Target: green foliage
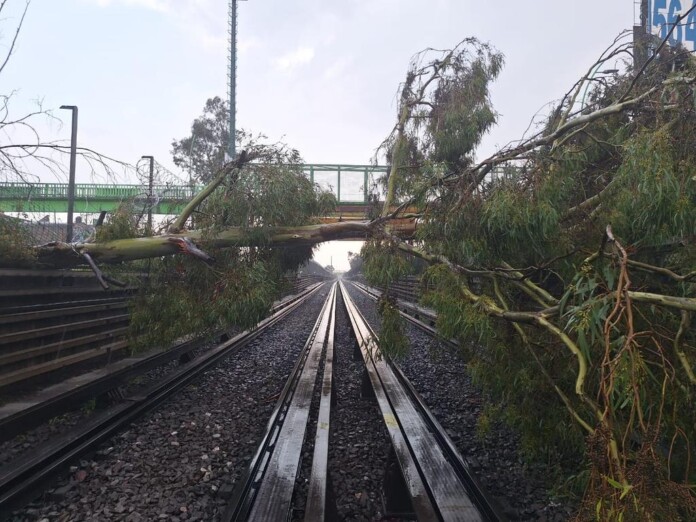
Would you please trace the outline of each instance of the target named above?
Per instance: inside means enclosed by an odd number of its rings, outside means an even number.
[[[423,296],[423,304],[437,311],[437,330],[444,338],[457,340],[464,351],[473,344],[495,342],[496,337],[492,321],[479,304],[470,304],[462,298],[460,287],[466,283],[441,264],[430,267],[424,274],[422,281],[427,291]]]
[[[104,223],[96,229],[96,242],[103,242],[120,239],[126,239],[138,237],[141,233],[138,229],[138,219],[132,202],[122,202],[113,213],[107,215]]]
[[[362,270],[369,284],[381,287],[388,287],[391,283],[412,273],[412,266],[406,256],[398,252],[395,245],[387,241],[368,241],[363,245],[360,255],[363,260]]]
[[[396,200],[408,200],[421,214],[417,231],[418,250],[448,262],[425,272],[423,302],[437,311],[439,334],[459,341],[474,379],[500,408],[485,412],[479,427],[483,434],[498,417],[518,429],[525,455],[563,465],[560,489],[586,499],[578,518],[641,520],[692,520],[696,515],[696,468],[691,457],[696,451],[696,425],[693,408],[696,359],[696,338],[691,311],[665,306],[668,298],[696,299],[695,276],[681,277],[696,272],[696,110],[692,78],[696,73],[696,62],[666,47],[634,83],[633,71],[593,82],[586,97],[582,81],[551,111],[538,134],[493,156],[498,166],[489,171],[490,160],[474,165],[473,150],[497,117],[488,100],[488,87],[503,63],[493,51],[468,40],[466,64],[456,72],[445,61],[460,54],[445,51],[432,61],[423,53],[411,64],[402,90],[396,129],[384,144],[398,169],[389,182]],[[385,246],[365,255],[366,274],[373,284],[388,285],[398,273],[400,250]],[[630,110],[604,111],[591,121],[586,115],[638,96]],[[533,142],[572,122],[581,122],[563,135]],[[647,303],[641,293],[654,294],[654,302]],[[585,106],[577,113],[580,98]]]
[[[201,214],[196,221],[196,227],[206,228],[213,232],[228,226],[248,227],[251,233],[256,233],[264,227],[279,226],[300,226],[315,223],[315,217],[329,214],[335,208],[336,200],[332,193],[322,190],[305,176],[300,166],[293,164],[282,163],[269,165],[254,164],[245,169],[236,182],[219,187],[204,203]]]
[[[36,259],[31,247],[32,241],[27,229],[22,224],[20,220],[0,215],[0,266],[5,266],[9,267],[30,264]]]
[[[518,260],[522,251],[526,257],[534,257],[547,254],[549,250],[555,250],[560,234],[559,213],[552,203],[538,197],[538,193],[525,193],[512,183],[500,183],[484,203],[480,217],[483,235],[489,240],[494,253],[504,259]]]
[[[486,313],[482,303],[472,304],[465,300],[461,291],[462,287],[475,287],[479,290],[486,290],[486,285],[480,281],[470,281],[453,273],[443,265],[434,265],[423,274],[422,285],[424,289],[423,304],[437,311],[437,329],[441,336],[457,340],[475,383],[484,388],[494,406],[487,407],[480,418],[477,428],[479,435],[484,436],[495,422],[504,422],[520,432],[523,454],[532,459],[541,459],[550,463],[565,462],[571,471],[577,471],[576,465],[582,461],[583,434],[568,417],[564,410],[553,407],[558,399],[541,376],[536,362],[521,344],[511,327],[504,322],[494,320]],[[537,349],[537,355],[559,375],[573,375],[566,369],[570,362],[556,346],[548,350]]]
[[[394,302],[388,298],[381,298],[378,304],[378,309],[381,319],[381,326],[378,344],[381,353],[393,359],[403,358],[408,354],[410,345],[408,337],[403,333],[403,320]]]
[[[414,197],[426,202],[429,195],[425,193],[417,194],[424,181],[436,176],[443,176],[471,164],[475,148],[498,118],[489,99],[489,87],[501,71],[504,60],[503,55],[488,44],[468,37],[450,51],[427,50],[414,56],[401,86],[397,114],[398,122],[393,132],[384,142],[378,151],[384,153],[395,169],[388,180],[387,201],[395,202],[405,197]]]
[[[467,39],[464,46],[460,51],[453,53],[430,98],[433,107],[424,122],[427,127],[427,138],[431,161],[452,166],[460,166],[470,163],[472,153],[484,135],[497,122],[497,115],[493,109],[489,97],[489,84],[496,79],[502,68],[504,62],[503,55],[487,44],[479,42],[475,39]]]
[[[678,148],[684,145],[669,132],[669,128],[665,126],[655,131],[643,129],[627,142],[625,158],[615,177],[621,186],[613,214],[617,232],[631,243],[638,245],[645,244],[654,245],[691,235],[696,229],[696,180],[694,176],[694,152],[690,151],[679,152]]]
[[[263,259],[255,249],[244,253],[216,251],[218,258],[216,268],[209,268],[194,259],[182,257],[162,259],[154,262],[147,287],[133,304],[131,323],[131,336],[134,341],[136,351],[148,350],[157,347],[166,348],[174,341],[183,337],[212,335],[231,328],[242,329],[252,327],[267,314],[274,300],[278,298],[282,287],[282,268],[272,259]]]
[[[212,266],[203,265],[199,260],[182,256],[152,260],[148,285],[133,305],[131,336],[137,344],[137,350],[159,347],[165,348],[172,342],[183,337],[213,335],[223,330],[250,328],[267,314],[273,302],[287,287],[285,275],[296,270],[312,257],[313,246],[273,248],[269,241],[270,228],[280,226],[299,226],[316,223],[317,217],[332,211],[336,202],[332,194],[323,191],[309,181],[299,166],[301,159],[297,151],[278,145],[267,146],[250,139],[244,146],[245,154],[258,159],[259,163],[247,164],[241,171],[233,170],[199,206],[193,218],[195,228],[203,232],[199,247],[216,259]],[[214,237],[228,227],[241,227],[245,232],[244,243],[257,246],[234,249],[215,248]],[[117,213],[106,230],[113,235],[134,233],[126,211],[124,216]]]

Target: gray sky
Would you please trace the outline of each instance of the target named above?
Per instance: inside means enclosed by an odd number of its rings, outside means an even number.
[[[634,0],[539,0],[535,1],[403,0],[252,0],[239,2],[238,126],[283,141],[299,150],[307,163],[367,163],[395,120],[395,95],[412,55],[425,47],[448,48],[469,35],[487,41],[504,53],[507,62],[492,92],[493,103],[500,114],[500,123],[484,142],[480,155],[488,154],[523,134],[532,116],[546,103],[561,97],[622,29],[630,29],[634,20]],[[185,137],[208,97],[226,95],[228,2],[223,0],[33,0],[13,57],[0,78],[3,93],[16,90],[10,111],[16,116],[26,113],[41,98],[45,109],[57,109],[62,103],[80,106],[79,143],[133,164],[146,153],[176,172],[169,150],[173,139]],[[42,120],[37,127],[43,139],[69,139],[68,113],[54,110],[66,125]],[[0,24],[2,44],[7,47],[14,17],[23,0],[9,0],[11,10]],[[91,182],[87,168],[80,167],[78,181]],[[338,269],[348,267],[335,259],[334,264]]]

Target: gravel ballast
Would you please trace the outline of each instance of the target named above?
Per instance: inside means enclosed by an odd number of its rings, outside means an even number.
[[[102,445],[94,456],[75,465],[40,499],[14,513],[13,520],[114,520],[137,521],[164,520],[218,520],[230,497],[234,483],[245,469],[261,438],[278,396],[308,336],[330,287],[326,285],[305,303],[237,353],[232,355],[158,408],[132,424],[129,429]]]
[[[277,399],[314,325],[331,285],[326,285],[308,301],[255,340],[99,448],[94,455],[72,466],[47,493],[14,514],[13,521],[117,520],[132,521],[167,520],[219,520],[231,497],[236,481],[242,476],[262,437]],[[411,340],[411,353],[399,364],[472,468],[485,489],[498,499],[505,514],[513,520],[559,521],[568,519],[572,510],[549,499],[544,484],[544,466],[526,464],[519,458],[517,437],[503,426],[495,425],[483,438],[476,434],[476,424],[486,401],[479,390],[472,384],[464,364],[455,351],[435,343],[428,335],[408,323],[405,330]],[[361,397],[364,362],[354,358],[355,340],[350,338],[350,325],[340,293],[337,298],[329,462],[328,512],[339,520],[379,520],[384,517],[381,494],[390,446],[389,438],[374,398]],[[317,385],[305,438],[304,451],[293,502],[293,520],[303,520],[319,400]],[[349,293],[370,324],[379,332],[379,319],[374,301],[347,283]],[[323,360],[316,381],[322,381]]]
[[[524,463],[518,453],[518,437],[504,426],[496,425],[482,438],[476,432],[477,421],[485,404],[485,399],[480,390],[473,385],[464,362],[455,351],[440,343],[435,343],[431,337],[410,323],[405,323],[405,330],[411,342],[411,349],[408,356],[399,362],[400,367],[419,393],[472,468],[485,490],[497,498],[504,513],[513,520],[565,521],[572,516],[572,509],[550,499],[544,481],[547,471],[544,465]],[[373,328],[379,333],[380,323],[375,302],[350,284],[345,284],[349,294]]]

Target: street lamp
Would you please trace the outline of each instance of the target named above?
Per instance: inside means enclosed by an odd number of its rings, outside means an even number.
[[[150,161],[149,177],[148,194],[148,233],[151,234],[152,232],[152,214],[153,192],[153,182],[154,160],[154,156],[145,155],[140,158],[143,159],[149,159]]]
[[[75,194],[75,181],[76,159],[77,121],[78,123],[78,107],[73,105],[62,105],[59,109],[72,110],[72,128],[71,139],[70,162],[69,180],[68,189],[68,214],[67,219],[66,242],[71,244],[73,237],[73,218]]]

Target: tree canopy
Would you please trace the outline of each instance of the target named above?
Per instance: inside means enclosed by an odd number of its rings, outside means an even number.
[[[191,129],[191,135],[172,142],[172,154],[175,165],[190,173],[194,180],[205,183],[209,182],[218,170],[223,167],[229,138],[229,108],[227,102],[217,96],[206,100],[202,115],[194,120]],[[241,141],[244,132],[240,131],[238,139]]]
[[[477,380],[501,403],[504,416],[521,430],[527,450],[558,462],[575,462],[563,472],[575,475],[575,487],[586,491],[579,518],[660,520],[693,518],[696,514],[695,473],[691,460],[696,432],[694,409],[696,342],[690,319],[696,308],[694,295],[696,210],[696,65],[687,52],[662,46],[645,67],[637,70],[627,63],[625,72],[592,83],[585,104],[580,95],[591,81],[590,72],[567,93],[533,136],[511,145],[482,161],[473,161],[472,150],[496,118],[488,97],[488,84],[497,74],[503,58],[490,47],[468,40],[452,51],[417,54],[402,86],[396,126],[385,143],[393,165],[387,187],[387,202],[418,209],[419,223],[416,242],[406,242],[388,234],[373,239],[363,251],[365,275],[370,282],[386,286],[408,272],[407,256],[417,256],[433,265],[424,274],[425,303],[438,311],[438,329],[444,337],[458,339]],[[617,40],[589,71],[631,49]],[[391,349],[397,354],[404,351],[400,340]],[[396,315],[383,313],[383,321],[396,321]],[[391,310],[387,296],[381,310]],[[385,208],[383,218],[395,215]]]

